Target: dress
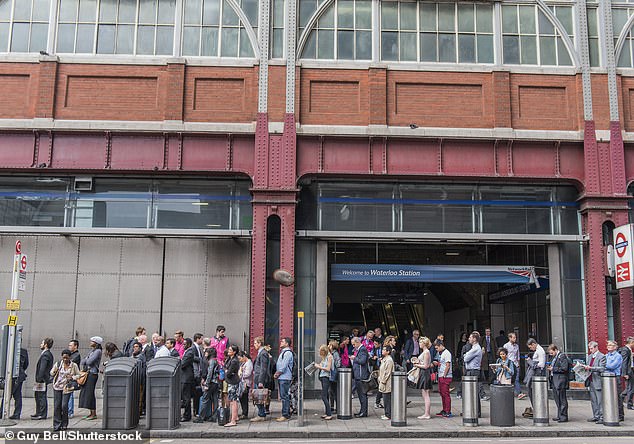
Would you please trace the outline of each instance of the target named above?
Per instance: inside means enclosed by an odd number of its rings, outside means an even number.
[[[432,390],[433,386],[431,378],[431,368],[420,368],[420,375],[416,387],[417,389]],[[420,354],[418,358],[420,363],[424,362],[425,353],[428,353],[429,358],[431,362],[431,356],[427,349]]]

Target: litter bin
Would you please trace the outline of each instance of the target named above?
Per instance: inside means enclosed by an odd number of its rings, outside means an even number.
[[[134,358],[124,357],[109,361],[105,368],[104,375],[102,428],[124,430],[137,427],[139,420],[139,407],[142,370],[138,360]]]
[[[492,426],[505,427],[515,426],[514,393],[514,387],[511,385],[506,385],[492,384],[490,387],[490,423]]]
[[[353,416],[352,411],[352,369],[348,368],[340,368],[336,371],[338,372],[337,395],[337,419],[344,420],[352,419]]]
[[[462,406],[463,426],[468,427],[478,427],[478,376],[467,375],[462,378]]]
[[[180,368],[181,362],[179,358],[171,357],[160,357],[152,359],[148,364],[147,368],[146,383],[147,387],[146,396],[146,429],[151,430],[155,429],[162,430],[177,429],[180,424],[180,401],[181,397],[180,378]]]
[[[403,427],[407,426],[407,372],[394,371],[392,378],[391,409],[392,418],[391,416],[391,426],[396,427]]]
[[[603,425],[608,427],[619,426],[619,402],[622,402],[619,397],[617,382],[619,378],[614,373],[608,372],[601,373],[602,390]]]

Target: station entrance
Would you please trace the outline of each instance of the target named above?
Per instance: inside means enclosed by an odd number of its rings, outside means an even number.
[[[415,328],[432,340],[442,333],[448,346],[453,353],[462,333],[490,328],[494,337],[502,330],[506,332],[515,331],[522,344],[529,337],[535,337],[538,341],[546,343],[552,339],[550,304],[548,246],[543,244],[514,245],[510,244],[477,244],[358,242],[329,242],[328,247],[328,330],[331,337],[349,334],[354,327],[364,331],[380,327],[386,335],[398,336],[401,346]],[[500,277],[489,270],[502,270],[509,267],[527,279],[519,279]],[[355,277],[349,269],[368,274],[366,279]],[[426,269],[435,269],[428,281],[424,274]],[[392,273],[390,266],[402,265],[403,271],[396,267]],[[411,276],[422,269],[423,275]]]

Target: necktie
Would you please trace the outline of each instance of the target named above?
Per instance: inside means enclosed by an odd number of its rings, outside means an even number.
[[[594,357],[593,355],[590,361],[589,366],[592,367],[594,363],[595,359],[595,355]],[[589,381],[592,381],[592,374],[591,372],[588,378]]]

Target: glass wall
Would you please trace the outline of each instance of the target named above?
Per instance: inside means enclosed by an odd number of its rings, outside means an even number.
[[[171,228],[194,229],[250,229],[252,225],[251,199],[248,181],[207,181],[203,180],[96,178],[91,191],[74,191],[72,178],[2,178],[0,182],[0,226],[35,226],[101,228]]]
[[[332,231],[426,232],[451,233],[563,234],[579,234],[578,205],[575,201],[577,193],[574,187],[560,186],[538,186],[447,184],[387,184],[373,183],[359,184],[321,182],[302,188],[298,212],[298,228]]]
[[[585,306],[584,291],[582,246],[578,244],[560,244],[561,273],[563,300],[563,308],[562,312],[563,316],[565,337],[565,349],[567,353],[583,355],[587,348],[586,330],[585,321]]]
[[[0,52],[33,52],[46,51],[47,47],[47,42],[49,22],[50,0],[0,0]]]

